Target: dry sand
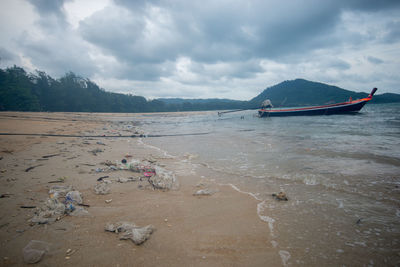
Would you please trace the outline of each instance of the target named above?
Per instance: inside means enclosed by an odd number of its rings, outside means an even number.
[[[0,266],[24,266],[22,250],[31,240],[45,241],[51,244],[51,249],[37,265],[42,266],[282,266],[282,261],[276,248],[272,246],[268,224],[262,221],[257,214],[257,201],[248,195],[235,191],[232,187],[214,184],[213,177],[199,177],[185,158],[167,157],[160,150],[144,145],[140,138],[92,138],[0,135],[0,193],[10,197],[0,198]],[[0,116],[0,133],[20,133],[66,135],[130,135],[141,129],[135,127],[128,131],[118,128],[118,124],[102,119],[100,115],[80,113],[20,113],[2,112]],[[110,195],[96,195],[93,189],[101,176],[107,176],[112,180],[119,178],[137,177],[138,174],[125,170],[95,172],[96,168],[105,168],[101,163],[106,161],[119,162],[128,154],[133,156],[128,161],[135,159],[142,160],[150,158],[155,159],[157,164],[175,173],[180,185],[179,189],[166,191],[154,190],[146,180],[126,183],[112,183]],[[62,177],[66,177],[63,185],[71,185],[82,193],[84,203],[90,205],[87,209],[90,215],[78,217],[66,216],[51,224],[33,224],[29,221],[33,216],[36,209],[24,209],[19,206],[41,206],[48,197],[48,188],[58,183],[48,183]],[[156,229],[147,241],[139,246],[128,240],[119,240],[116,234],[104,231],[105,223],[128,221],[140,226],[153,225]],[[194,192],[205,187],[198,187],[199,182],[207,185],[218,192],[208,196],[193,196]],[[105,151],[95,155],[89,152],[97,147]],[[35,167],[27,172],[28,167]]]

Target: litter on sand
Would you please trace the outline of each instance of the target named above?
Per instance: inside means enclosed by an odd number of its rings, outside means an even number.
[[[123,240],[130,239],[134,244],[139,245],[143,244],[150,236],[154,231],[155,229],[152,225],[148,225],[144,227],[139,227],[132,223],[128,222],[117,222],[116,224],[108,223],[107,223],[105,227],[105,231],[114,232],[118,234],[119,234],[119,239]]]
[[[46,242],[35,240],[31,240],[28,244],[28,245],[23,248],[23,257],[25,262],[31,264],[37,263],[42,260],[43,256],[50,251],[50,244]]]

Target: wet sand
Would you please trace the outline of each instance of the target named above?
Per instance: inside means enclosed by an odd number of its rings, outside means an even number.
[[[0,199],[0,266],[24,266],[22,250],[31,240],[41,240],[51,244],[51,249],[37,265],[42,266],[282,266],[283,262],[279,253],[272,245],[268,224],[260,219],[257,213],[257,200],[226,185],[219,185],[214,182],[214,177],[200,177],[184,157],[171,157],[156,148],[145,145],[140,138],[134,138],[30,136],[1,135],[0,140],[0,193],[7,196]],[[29,113],[5,112],[0,114],[0,133],[12,133],[91,136],[118,135],[128,136],[141,131],[134,122],[128,130],[122,123],[109,121],[110,114],[103,116],[85,113]],[[49,187],[56,185],[71,185],[82,193],[84,203],[90,205],[87,209],[89,216],[66,216],[51,224],[34,224],[30,222],[36,209],[19,208],[24,205],[40,207],[49,196]],[[131,155],[127,161],[149,159],[175,173],[180,185],[178,190],[154,190],[145,179],[126,183],[115,182],[117,178],[139,177],[136,173],[126,170],[96,172],[96,168],[103,168],[102,161],[120,162],[127,155]],[[152,225],[157,229],[144,244],[138,246],[129,240],[119,240],[116,234],[103,231],[107,222],[115,223],[119,221],[129,221],[139,226]],[[101,176],[108,176],[112,182],[110,195],[96,195],[93,189]],[[196,191],[206,187],[211,188],[217,192],[208,196],[193,196]],[[48,183],[61,177],[66,177],[64,183]],[[104,151],[95,155],[89,151],[98,148]],[[35,168],[26,171],[30,166]]]

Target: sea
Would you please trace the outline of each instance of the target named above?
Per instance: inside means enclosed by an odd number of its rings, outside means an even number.
[[[169,155],[189,158],[199,176],[211,178],[218,184],[230,185],[233,189],[257,200],[255,210],[268,229],[272,245],[282,259],[283,265],[320,266],[400,266],[400,104],[368,104],[356,115],[343,115],[259,118],[255,110],[229,113],[218,116],[217,112],[156,113],[143,115],[140,120],[140,128],[150,137],[141,139],[146,144],[157,148]],[[271,195],[284,191],[289,201],[278,201]],[[149,136],[164,136],[159,138]]]

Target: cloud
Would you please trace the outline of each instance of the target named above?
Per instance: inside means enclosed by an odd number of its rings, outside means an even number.
[[[11,61],[11,62],[17,59],[17,55],[16,55],[12,52],[7,50],[7,49],[0,47],[0,61]]]
[[[369,87],[373,84],[400,92],[400,79],[393,74],[400,68],[400,55],[397,51],[400,43],[400,1],[351,0],[345,1],[294,0],[289,2],[253,0],[246,1],[210,0],[199,1],[169,0],[130,1],[126,0],[64,0],[4,0],[0,7],[0,29],[3,33],[0,37],[0,56],[6,58],[0,64],[22,63],[45,71],[52,75],[61,75],[68,71],[87,76],[108,90],[134,93],[148,97],[166,96],[183,97],[226,97],[238,99],[249,99],[266,87],[287,79],[302,78],[330,83],[350,89]],[[10,11],[18,16],[9,16]],[[379,78],[376,73],[383,74]]]
[[[378,58],[372,56],[368,56],[367,59],[370,63],[376,64],[380,64],[384,63],[384,61]]]
[[[63,11],[62,13],[63,6],[66,1],[67,0],[29,0],[30,3],[36,8],[37,12],[43,15],[57,14],[58,15],[64,16]]]

